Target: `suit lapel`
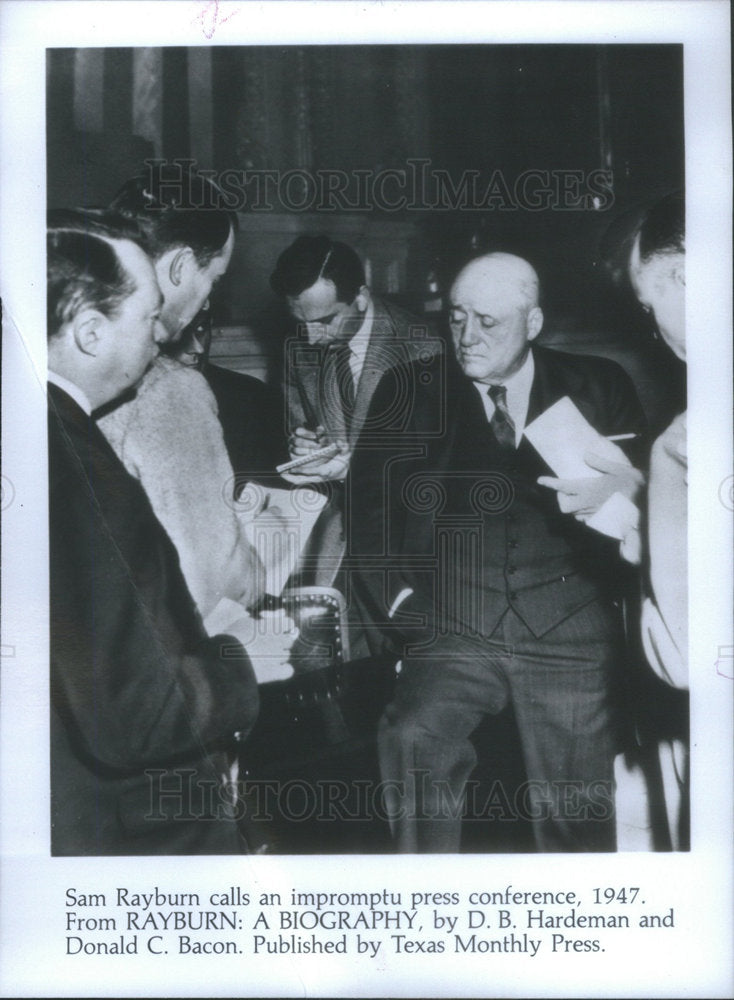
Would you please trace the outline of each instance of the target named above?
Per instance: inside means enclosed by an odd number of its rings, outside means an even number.
[[[356,393],[354,414],[351,423],[349,438],[350,445],[354,446],[363,427],[373,395],[384,373],[394,366],[396,360],[391,349],[385,349],[387,343],[395,339],[395,331],[388,317],[377,313],[377,307],[374,316],[365,358]]]
[[[549,370],[552,366],[545,351],[541,348],[533,348],[534,374],[529,400],[526,425],[530,423],[566,393],[562,383]]]

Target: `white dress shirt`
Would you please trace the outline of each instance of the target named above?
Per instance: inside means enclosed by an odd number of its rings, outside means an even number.
[[[77,403],[87,416],[91,416],[92,408],[90,402],[83,391],[76,385],[67,379],[49,369],[47,373],[47,381],[61,389]]]

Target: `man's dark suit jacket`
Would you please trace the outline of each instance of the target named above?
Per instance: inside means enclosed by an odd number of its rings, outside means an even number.
[[[356,394],[353,413],[347,428],[340,405],[333,360],[328,345],[309,345],[304,341],[292,342],[286,349],[286,369],[285,390],[291,429],[312,424],[307,411],[310,406],[319,421],[335,438],[339,437],[354,448],[365,425],[376,389],[386,372],[402,368],[405,364],[420,358],[419,364],[427,364],[431,358],[442,351],[442,343],[433,333],[425,322],[393,304],[374,297],[374,316],[367,350]],[[337,576],[345,548],[345,528],[341,484],[331,484],[329,491],[331,499],[320,515],[309,541],[304,580],[322,585],[351,589],[342,572]],[[397,400],[389,400],[385,402],[390,410]]]
[[[100,855],[235,853],[242,849],[227,798],[220,793],[228,749],[236,731],[248,730],[255,722],[258,706],[257,686],[245,649],[229,635],[206,638],[180,570],[175,549],[155,517],[141,485],[128,474],[95,424],[65,392],[49,385],[50,606],[51,628],[51,763],[52,852],[57,855]]]
[[[398,642],[426,637],[414,614],[460,620],[488,635],[510,605],[538,638],[593,599],[613,595],[619,584],[618,544],[559,511],[556,492],[536,484],[537,476],[553,474],[525,438],[509,455],[494,442],[479,394],[451,357],[387,374],[373,398],[374,411],[381,414],[403,385],[402,405],[379,431],[364,435],[353,458],[347,489],[350,563],[360,566],[360,595],[374,616]],[[618,365],[604,359],[571,355],[534,346],[535,373],[529,402],[528,423],[563,396],[569,396],[587,420],[603,435],[643,432],[644,416],[630,379]],[[437,538],[466,533],[474,523],[476,534],[461,562]],[[408,586],[414,590],[390,624],[386,613],[402,589]],[[483,544],[483,564],[473,564],[479,544]],[[465,607],[454,597],[459,583],[463,589]],[[466,594],[473,609],[471,621],[467,620]]]

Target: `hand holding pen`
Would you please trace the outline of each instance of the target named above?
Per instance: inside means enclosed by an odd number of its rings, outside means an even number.
[[[344,479],[349,466],[350,454],[347,444],[342,439],[330,443],[324,427],[319,425],[313,430],[303,427],[296,428],[289,437],[289,452],[297,465],[278,466],[278,470],[283,479],[296,485]]]

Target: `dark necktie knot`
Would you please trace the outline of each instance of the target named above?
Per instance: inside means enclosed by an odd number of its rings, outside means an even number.
[[[515,448],[515,426],[507,405],[507,391],[504,385],[489,385],[488,394],[495,407],[490,423],[491,428],[499,444],[506,448]]]

